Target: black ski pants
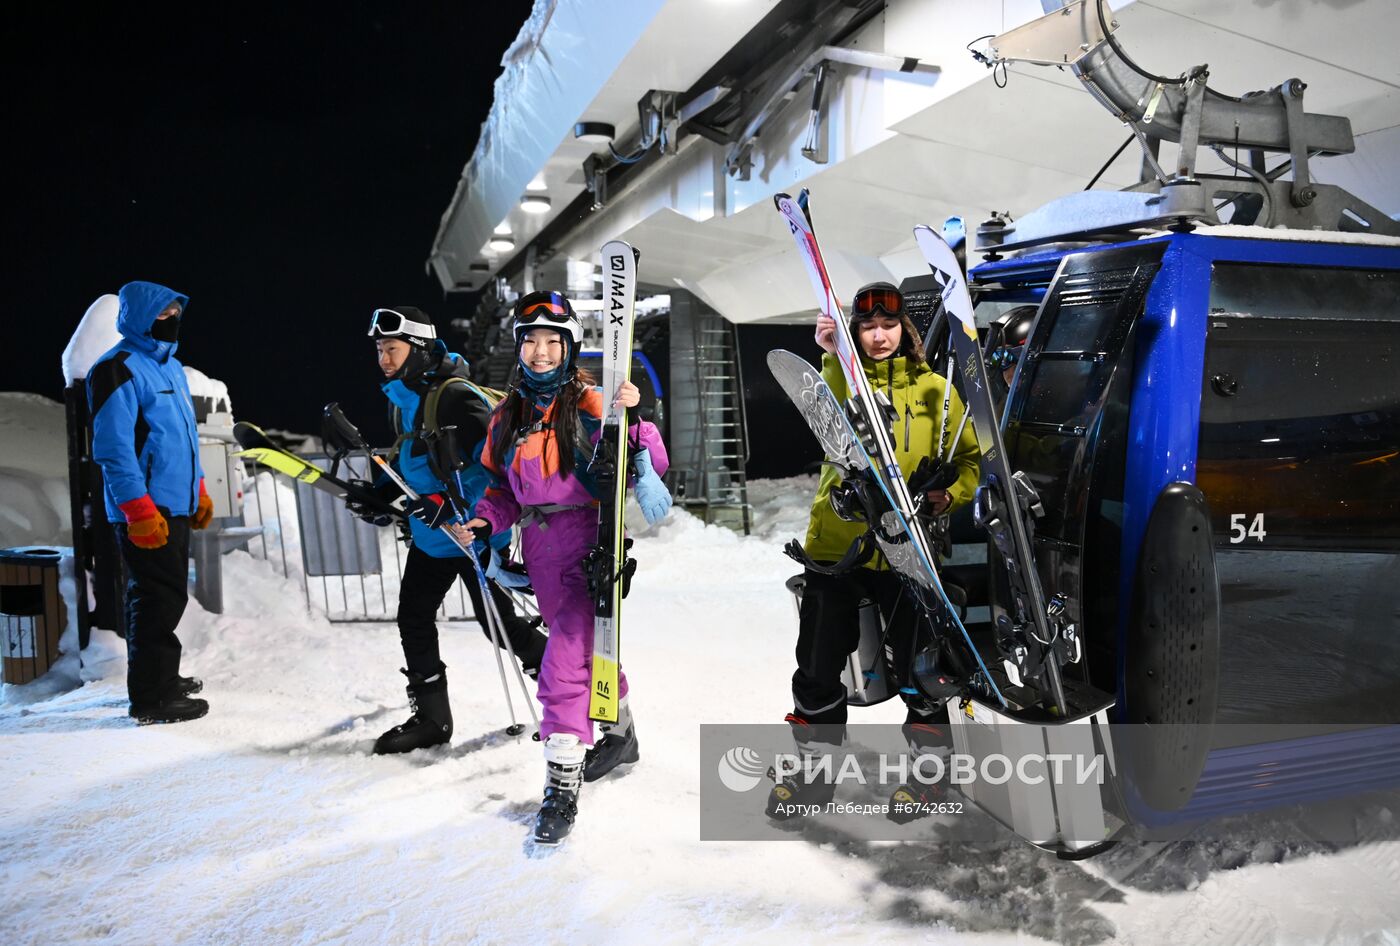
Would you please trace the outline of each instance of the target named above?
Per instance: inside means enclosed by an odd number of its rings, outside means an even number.
[[[471,600],[476,618],[488,640],[491,634],[474,567],[466,557],[435,558],[412,546],[408,552],[401,584],[397,620],[408,671],[428,678],[442,668],[436,622],[436,614],[454,580],[460,576]],[[506,636],[526,672],[534,677],[543,658],[547,637],[542,630],[516,613],[512,599],[491,581],[488,587],[502,620]]]
[[[182,647],[175,632],[187,604],[190,533],[189,517],[172,517],[162,508],[170,533],[165,545],[155,549],[140,549],[129,540],[127,524],[119,523],[114,525],[128,577],[125,594],[125,630],[128,658],[127,684],[130,703],[134,706],[147,706],[178,695],[175,686],[179,672]]]
[[[848,657],[860,643],[859,605],[864,598],[876,602],[886,626],[885,645],[893,648],[891,665],[896,673],[896,686],[906,686],[908,670],[912,660],[917,614],[896,573],[858,567],[841,576],[826,575],[807,569],[804,574],[805,584],[801,601],[798,640],[795,653],[797,666],[792,678],[794,706],[793,715],[811,726],[841,726],[847,721],[846,689],[841,679]]]

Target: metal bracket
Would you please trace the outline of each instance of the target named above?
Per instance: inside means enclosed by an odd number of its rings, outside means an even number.
[[[1290,198],[1293,205],[1300,208],[1310,206],[1317,197],[1317,191],[1311,185],[1308,166],[1308,147],[1304,130],[1305,114],[1303,104],[1303,93],[1307,85],[1298,78],[1293,78],[1279,86],[1279,91],[1283,101],[1292,163],[1292,179]]]
[[[1204,93],[1206,88],[1208,75],[1206,68],[1202,65],[1186,84],[1186,94],[1182,112],[1180,130],[1180,144],[1176,174],[1179,179],[1194,180],[1197,153],[1200,134]]]
[[[606,206],[608,199],[608,190],[607,169],[603,163],[603,155],[598,153],[588,155],[583,164],[583,171],[586,189],[593,195],[592,209],[596,211]]]
[[[825,94],[826,82],[830,66],[824,61],[817,68],[814,82],[807,130],[801,150],[802,155],[817,164],[828,164],[828,142],[827,125],[825,121]]]

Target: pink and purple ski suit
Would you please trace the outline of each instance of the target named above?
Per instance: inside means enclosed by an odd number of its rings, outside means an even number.
[[[504,470],[494,469],[492,445],[496,437],[513,436],[500,409],[492,417],[481,460],[499,480],[478,503],[474,512],[498,534],[524,519],[523,554],[540,610],[550,632],[538,680],[538,696],[544,710],[539,738],[546,740],[554,733],[575,734],[585,746],[594,744],[593,725],[588,715],[594,626],[593,605],[587,587],[584,558],[597,541],[598,501],[585,481],[588,458],[575,449],[575,476],[561,473],[558,441],[552,426],[556,401],[551,401],[523,440],[509,447]],[[631,441],[648,450],[656,473],[663,476],[669,463],[659,432],[651,422],[640,421],[628,428]],[[604,403],[600,389],[589,388],[578,402],[580,426],[594,444],[600,437]],[[627,678],[619,671],[620,698],[628,694]],[[570,507],[543,513],[530,507]]]

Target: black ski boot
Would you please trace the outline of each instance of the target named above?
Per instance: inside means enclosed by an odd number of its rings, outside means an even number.
[[[806,815],[813,808],[823,808],[833,799],[835,791],[833,754],[839,750],[844,740],[844,725],[830,725],[812,726],[794,714],[789,714],[787,720],[793,727],[800,766],[798,770],[779,779],[775,768],[769,768],[768,776],[776,783],[770,791],[764,813],[776,822]]]
[[[585,756],[583,778],[584,782],[594,782],[606,775],[619,765],[629,765],[639,761],[639,747],[633,717],[625,700],[619,707],[619,717],[617,723],[600,723],[601,737],[595,746],[589,749]]]
[[[938,806],[947,800],[947,763],[953,749],[950,728],[942,703],[930,706],[910,707],[902,730],[909,747],[909,766],[911,781],[899,786],[891,795],[887,817],[890,821],[903,825],[939,813]],[[919,765],[918,759],[930,756],[940,757],[943,763],[941,769],[930,762]],[[935,781],[923,781],[920,776],[930,778],[942,771],[942,778]]]
[[[210,705],[205,700],[188,698],[183,696],[173,696],[154,703],[130,706],[129,715],[141,725],[182,722],[200,718],[207,714]]]
[[[453,731],[453,724],[447,690],[445,667],[441,667],[437,673],[426,677],[401,669],[408,679],[407,692],[413,715],[405,722],[383,733],[376,741],[373,750],[374,754],[392,754],[408,752],[449,742]]]
[[[584,763],[584,750],[576,735],[554,734],[547,739],[544,747],[547,775],[543,800],[535,822],[534,839],[538,845],[558,845],[570,833],[577,815],[577,807]]]
[[[191,677],[177,676],[174,688],[179,695],[183,697],[189,697],[201,692],[203,687],[202,679]]]

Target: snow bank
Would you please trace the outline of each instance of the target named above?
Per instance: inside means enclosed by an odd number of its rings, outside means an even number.
[[[202,398],[207,401],[206,410],[196,409],[197,417],[202,417],[208,412],[232,415],[233,411],[227,385],[222,381],[210,377],[198,369],[184,364],[183,369],[190,392],[198,407]]]
[[[40,395],[15,392],[0,392],[0,548],[28,545],[71,545],[71,506],[68,488],[65,406]]]
[[[70,385],[77,379],[85,379],[92,365],[107,351],[121,340],[116,325],[120,306],[118,295],[106,293],[93,302],[80,321],[62,355],[62,369],[66,385]]]

